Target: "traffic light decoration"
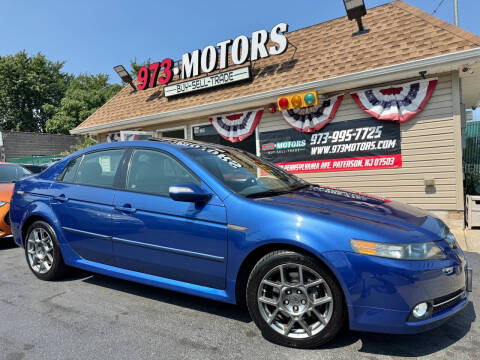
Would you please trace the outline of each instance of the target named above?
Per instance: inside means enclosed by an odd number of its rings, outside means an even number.
[[[300,108],[286,109],[280,112],[284,118],[292,127],[301,132],[308,133],[312,133],[321,129],[329,123],[334,117],[343,99],[343,93],[330,98],[321,100],[319,104],[305,108]]]
[[[284,111],[282,110],[287,110],[299,108],[304,108],[312,106],[316,106],[318,103],[318,97],[316,91],[308,91],[310,92],[299,93],[288,95],[282,96],[277,98],[277,103],[279,110]]]

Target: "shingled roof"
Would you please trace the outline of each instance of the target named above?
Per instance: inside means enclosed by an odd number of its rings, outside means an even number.
[[[252,66],[254,76],[252,81],[235,85],[168,99],[162,96],[162,87],[158,86],[147,90],[133,92],[128,85],[76,128],[78,130],[122,120],[130,119],[222,101],[317,80],[326,79],[357,72],[456,52],[480,47],[480,37],[443,21],[399,0],[369,10],[364,22],[371,30],[368,34],[356,37],[350,36],[356,29],[356,24],[343,17],[288,33],[287,38],[291,44],[285,53],[256,61]]]

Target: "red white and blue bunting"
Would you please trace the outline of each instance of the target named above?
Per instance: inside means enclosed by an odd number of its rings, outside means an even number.
[[[437,79],[427,79],[398,85],[364,90],[353,93],[351,95],[358,105],[367,113],[380,120],[397,121],[401,123],[410,120],[424,108],[431,97],[437,85]]]
[[[329,123],[334,117],[343,99],[344,95],[343,94],[325,100],[318,105],[306,108],[283,110],[282,115],[289,125],[301,132],[308,133],[312,133],[319,130]]]
[[[124,131],[117,132],[115,133],[111,133],[107,134],[107,142],[132,141],[137,140],[146,140],[154,136],[153,132],[149,132],[133,130],[126,130]]]
[[[108,133],[107,135],[107,139],[106,139],[108,143],[112,142],[116,142],[120,141],[120,132],[115,132],[117,133]]]
[[[247,111],[242,113],[238,113],[225,115],[220,115],[208,119],[219,135],[228,141],[234,143],[242,141],[253,134],[262,116],[264,109],[259,109],[257,110]]]

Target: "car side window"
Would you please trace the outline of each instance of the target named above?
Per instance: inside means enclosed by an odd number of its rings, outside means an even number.
[[[71,183],[74,182],[76,172],[81,161],[83,157],[84,156],[80,156],[70,161],[63,171],[63,172],[59,180],[63,182]]]
[[[101,151],[85,154],[78,168],[75,183],[85,185],[90,185],[104,187],[113,187],[116,173],[125,150],[123,149],[116,149],[114,150],[109,150]]]
[[[162,152],[152,150],[138,149],[134,151],[131,161],[127,182],[127,190],[164,196],[168,196],[170,186],[176,184],[189,182],[199,184],[199,180],[192,175],[182,164],[172,157]]]

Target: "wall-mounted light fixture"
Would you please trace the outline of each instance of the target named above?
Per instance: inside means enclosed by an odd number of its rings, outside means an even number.
[[[425,178],[424,181],[425,186],[428,187],[434,187],[435,185],[435,179],[433,178]]]
[[[359,28],[358,32],[353,33],[352,36],[356,36],[368,33],[370,30],[364,27],[362,21],[362,17],[366,15],[367,11],[363,0],[343,0],[349,21],[350,20],[356,19]]]
[[[131,76],[128,72],[124,67],[123,65],[118,65],[113,68],[122,80],[124,82],[130,84],[131,87],[136,91],[137,89],[133,83],[133,80]]]

